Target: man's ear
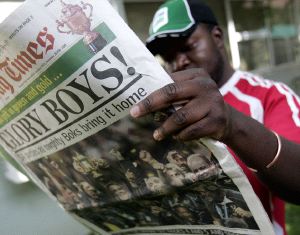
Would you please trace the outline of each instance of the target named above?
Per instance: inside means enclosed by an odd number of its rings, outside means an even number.
[[[224,34],[222,29],[218,26],[214,26],[212,30],[211,29],[211,34],[218,48],[224,48]]]

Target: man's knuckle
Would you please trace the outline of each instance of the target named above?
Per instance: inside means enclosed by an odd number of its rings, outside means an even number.
[[[174,113],[173,117],[173,121],[178,125],[183,125],[187,123],[188,116],[188,112],[185,111],[185,112],[178,111]]]
[[[165,127],[163,126],[162,126],[158,128],[158,130],[161,136],[163,137],[167,135],[168,135],[168,133]]]
[[[194,127],[189,129],[185,132],[185,136],[189,138],[190,139],[194,139],[198,137],[199,133],[199,129],[198,127]]]
[[[169,84],[165,86],[162,90],[163,95],[168,99],[171,99],[177,95],[178,87],[173,83],[171,84]]]
[[[144,106],[145,111],[151,111],[152,107],[152,99],[148,97],[146,98],[142,101],[143,108]]]

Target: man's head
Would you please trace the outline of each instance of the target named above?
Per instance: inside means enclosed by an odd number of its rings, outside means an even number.
[[[129,189],[124,183],[110,182],[107,186],[108,190],[112,193],[115,199],[120,200],[122,201],[131,199],[132,196],[130,191]]]
[[[204,180],[208,179],[212,177],[217,177],[218,175],[218,167],[213,162],[208,159],[209,156],[207,156],[202,153],[191,154],[187,159],[187,164],[191,171],[194,173],[198,180]]]
[[[182,166],[186,166],[187,162],[186,164],[186,159],[175,150],[170,150],[172,151],[169,151],[167,155],[167,161],[168,159],[169,163],[172,163],[180,167]]]
[[[203,185],[198,185],[196,189],[200,194],[204,201],[211,202],[216,201],[214,202],[218,202],[222,200],[224,196],[223,191],[217,186],[212,184],[210,185],[205,185],[201,184]]]
[[[189,223],[193,223],[197,222],[195,220],[195,216],[189,208],[184,206],[185,205],[177,205],[176,207],[175,205],[175,210],[177,215],[181,218],[185,220],[191,222]]]
[[[61,186],[61,196],[64,198],[62,199],[68,203],[68,204],[73,205],[79,202],[79,199],[77,194],[69,188],[66,186]]]
[[[126,170],[125,175],[128,181],[131,183],[135,182],[137,179],[136,175],[135,174],[131,169],[127,169],[127,172]]]
[[[153,158],[151,154],[147,151],[145,150],[141,150],[139,153],[139,158],[143,161],[149,163],[153,160]]]
[[[98,199],[101,193],[95,188],[90,184],[87,182],[84,181],[80,183],[80,185],[84,192],[90,196],[91,197],[95,199]]]
[[[204,68],[217,83],[222,79],[226,59],[223,38],[223,33],[213,13],[210,8],[199,0],[169,0],[159,8],[154,16],[149,32],[151,36],[147,39],[146,46],[154,55],[158,54],[162,56],[166,62],[171,72],[179,71],[184,69],[193,68]]]
[[[167,192],[167,186],[160,177],[158,177],[154,175],[150,175],[146,178],[144,178],[144,179],[146,186],[151,192],[156,193],[163,193]]]
[[[50,163],[54,168],[59,169],[59,166],[57,162],[53,160],[51,161],[50,162]]]
[[[180,167],[175,164],[171,163],[167,163],[165,166],[164,171],[164,173],[168,180],[170,184],[170,185],[174,186],[179,187],[184,185],[185,178],[184,174],[181,169]]]

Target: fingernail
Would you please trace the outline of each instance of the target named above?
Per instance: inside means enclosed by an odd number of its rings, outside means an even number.
[[[130,111],[130,115],[133,117],[138,117],[140,112],[140,110],[138,106],[136,105],[132,107]]]
[[[159,130],[155,130],[153,134],[153,138],[158,141],[162,140],[162,136]]]

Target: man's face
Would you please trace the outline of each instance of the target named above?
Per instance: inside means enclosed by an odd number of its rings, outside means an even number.
[[[58,169],[59,168],[58,164],[54,161],[51,161],[50,163],[54,168]]]
[[[186,159],[179,154],[179,153],[175,151],[172,151],[169,153],[170,157],[168,158],[170,161],[170,162],[175,164],[179,166],[187,165],[186,164]]]
[[[101,157],[97,159],[95,160],[94,160],[99,167],[104,168],[109,168],[110,166],[109,162],[107,161],[109,160],[107,160],[102,157]]]
[[[113,184],[109,186],[109,189],[117,199],[122,200],[127,200],[131,198],[131,194],[126,186],[122,185]]]
[[[182,173],[176,169],[167,169],[166,171],[166,175],[167,175],[171,178],[177,178],[184,179],[184,177]]]
[[[166,169],[166,174],[169,178],[170,182],[171,185],[176,186],[183,186],[184,184],[184,180],[185,178],[183,174],[179,171],[175,169],[168,169],[167,171]]]
[[[211,162],[204,156],[199,155],[196,159],[195,157],[192,165],[188,165],[191,170],[196,176],[198,180],[204,180],[209,178],[218,174],[218,170],[216,165],[215,165]]]
[[[128,182],[135,182],[136,178],[135,174],[129,169],[128,169],[125,174],[126,178],[130,181]]]
[[[201,188],[199,189],[198,190],[198,191],[202,197],[203,199],[204,200],[208,202],[212,202],[214,199],[214,194],[210,191],[206,189]]]
[[[93,186],[86,182],[82,182],[81,185],[83,189],[85,192],[86,193],[93,198],[98,198],[99,194],[99,193]]]
[[[146,162],[149,162],[152,158],[152,156],[147,151],[143,150],[141,150],[139,154],[139,158],[142,160]]]
[[[145,179],[145,182],[148,189],[153,192],[162,193],[166,191],[165,185],[160,178],[155,176],[151,176],[151,177]]]
[[[76,194],[71,190],[67,188],[64,188],[62,191],[62,196],[64,197],[65,201],[71,204],[72,205],[74,203],[78,202],[78,198]]]
[[[78,171],[79,172],[84,173],[85,171],[85,170],[82,165],[78,162],[74,161],[73,164],[74,169]]]
[[[160,215],[158,214],[164,210],[160,207],[153,205],[150,207],[151,213],[153,213],[155,215]]]
[[[176,210],[177,214],[182,218],[189,220],[191,222],[195,221],[194,220],[192,213],[186,208],[182,206],[183,207],[177,207]]]
[[[171,72],[179,71],[191,68],[201,68],[205,69],[214,80],[218,82],[223,72],[224,62],[223,58],[219,49],[215,41],[216,37],[212,36],[215,29],[220,31],[221,33],[220,29],[215,27],[212,31],[209,31],[206,26],[200,24],[190,36],[184,41],[177,41],[173,47],[174,51],[174,48],[178,48],[178,50],[171,53],[169,51],[168,55],[164,56],[168,63],[167,69]],[[218,40],[222,40],[221,38]]]

